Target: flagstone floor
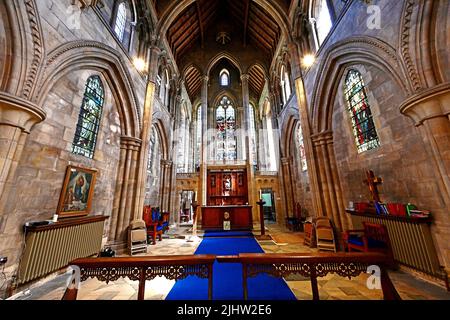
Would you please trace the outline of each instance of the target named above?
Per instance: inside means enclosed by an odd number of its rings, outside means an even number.
[[[369,290],[366,285],[368,275],[364,274],[351,280],[334,275],[329,275],[318,280],[320,297],[323,300],[382,300],[382,294],[380,290]],[[422,280],[402,271],[397,271],[388,273],[403,300],[450,300],[450,293],[441,287]],[[114,283],[106,284],[92,278],[82,283],[78,296],[79,300],[135,300],[137,296],[137,282],[126,279],[120,279]],[[186,255],[194,253],[201,241],[201,233],[199,233],[200,238],[186,236],[192,231],[188,228],[181,228],[177,230],[172,230],[170,234],[165,236],[162,242],[158,241],[156,245],[148,247],[147,255]],[[291,232],[283,230],[278,225],[268,225],[268,230],[274,241],[261,241],[260,244],[266,253],[289,253],[314,252],[318,250],[303,246],[303,235],[298,232]],[[63,274],[53,276],[33,285],[25,294],[18,294],[13,298],[20,300],[59,300],[63,295],[69,275]],[[147,282],[145,299],[154,300],[164,300],[176,282],[160,278]],[[291,289],[299,300],[312,300],[310,281],[299,276],[292,276],[285,279]]]

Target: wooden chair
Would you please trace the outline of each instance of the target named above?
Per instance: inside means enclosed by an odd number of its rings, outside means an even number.
[[[304,239],[304,245],[307,246],[311,247],[315,247],[315,239],[314,224],[313,226],[312,222],[306,221],[303,226],[305,236]]]
[[[130,255],[132,256],[136,253],[147,253],[147,234],[146,225],[145,221],[141,220],[133,220],[130,225],[128,231],[128,235]]]
[[[149,205],[144,207],[143,219],[145,222],[147,230],[147,236],[148,240],[152,239],[151,244],[154,245],[156,244],[156,238],[158,237],[160,242],[161,240],[162,242],[162,236],[164,228],[164,227],[156,210],[152,209]]]
[[[385,253],[388,257],[390,262],[390,266],[394,268],[396,267],[393,256],[391,244],[387,229],[385,225],[366,222],[363,222],[363,229],[355,230],[349,230],[343,233],[344,246],[348,252],[356,251],[365,252],[380,252]]]
[[[334,228],[333,227],[330,219],[326,217],[316,217],[315,228],[317,248],[320,250],[323,250],[337,252],[336,243],[334,232]]]

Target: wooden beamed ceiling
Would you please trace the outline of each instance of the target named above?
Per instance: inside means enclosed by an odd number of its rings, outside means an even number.
[[[189,49],[196,45],[204,46],[204,33],[208,25],[215,20],[218,12],[217,8],[220,0],[197,0],[180,14],[168,30],[167,39],[171,47],[173,55],[177,60]]]
[[[189,95],[192,102],[194,102],[195,98],[200,94],[202,85],[202,74],[196,67],[192,66],[186,70],[185,75],[185,85]]]
[[[266,80],[265,73],[262,67],[256,65],[252,67],[251,67],[249,71],[249,88],[252,93],[259,99],[263,92]]]
[[[212,39],[206,35],[214,24],[224,20],[235,33],[231,41],[241,42],[244,47],[251,45],[262,51],[267,58],[267,61],[271,61],[274,55],[281,36],[281,29],[273,18],[261,7],[252,0],[197,0],[185,9],[175,20],[169,28],[167,34],[167,39],[170,45],[174,58],[178,61],[191,49],[196,46],[204,48],[206,39]],[[252,92],[259,97],[262,92],[265,82],[265,78],[263,69],[259,67],[254,67],[250,72],[250,84]],[[198,93],[198,89],[197,84],[199,75],[190,68],[188,69],[192,74],[184,76],[191,98],[195,98]],[[188,77],[195,75],[194,80]]]

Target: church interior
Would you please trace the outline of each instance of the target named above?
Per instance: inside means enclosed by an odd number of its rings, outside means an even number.
[[[0,5],[0,300],[450,300],[450,1],[409,0],[1,0]]]

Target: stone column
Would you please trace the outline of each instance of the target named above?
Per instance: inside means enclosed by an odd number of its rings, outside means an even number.
[[[161,50],[156,46],[152,46],[149,53],[149,71],[147,87],[144,105],[143,120],[141,134],[141,140],[142,142],[139,154],[139,158],[137,179],[136,200],[133,213],[135,219],[142,218],[145,195],[145,186],[147,178],[147,166],[149,154],[149,143],[151,135],[153,108],[156,86],[156,78],[158,70],[158,60]]]
[[[253,166],[254,161],[252,152],[250,152],[250,140],[249,136],[250,132],[249,113],[250,100],[249,95],[249,74],[241,74],[242,89],[243,109],[243,143],[245,151],[245,155],[247,171],[248,189],[248,197],[249,203],[252,207],[252,212],[254,221],[260,221],[259,208],[256,203],[258,199],[256,187],[255,176],[255,169]]]
[[[321,215],[325,215],[334,221],[335,226],[339,230],[343,230],[343,226],[346,226],[346,216],[344,205],[342,199],[342,193],[335,163],[335,158],[333,144],[333,136],[332,132],[329,131],[318,134],[312,136],[314,147],[314,152],[316,156],[319,176],[319,182],[321,187],[322,209]]]
[[[200,155],[201,160],[200,163],[200,173],[199,184],[200,184],[199,204],[204,206],[207,205],[207,165],[206,163],[208,159],[208,139],[207,135],[208,129],[207,113],[208,109],[208,87],[209,77],[204,75],[203,80],[201,98],[202,106],[201,104],[202,128],[202,139]]]
[[[160,206],[161,211],[170,212],[170,207],[171,193],[173,173],[172,174],[173,166],[173,162],[166,160],[161,160],[161,190],[160,194],[161,199]]]
[[[319,183],[319,171],[317,167],[317,163],[316,154],[311,137],[313,131],[310,122],[310,112],[306,96],[304,84],[302,77],[298,49],[296,44],[290,43],[288,47],[292,58],[291,65],[292,78],[295,80],[295,91],[297,98],[297,103],[299,111],[299,119],[301,124],[304,137],[304,142],[307,161],[308,169],[313,198],[313,209],[315,215],[323,215],[322,210],[321,189]]]
[[[36,105],[28,101],[11,95],[4,92],[0,92],[0,210],[4,203],[7,197],[6,194],[8,189],[7,184],[12,181],[17,167],[28,135],[35,125],[43,121],[46,117],[45,112]],[[3,213],[0,211],[0,215]]]
[[[430,155],[430,160],[433,164],[436,179],[443,202],[441,207],[433,210],[435,234],[435,238],[442,261],[450,274],[450,221],[448,209],[450,206],[450,102],[450,84],[446,83],[423,91],[407,99],[400,107],[401,113],[411,118],[420,132]]]
[[[126,243],[127,237],[127,229],[131,221],[135,219],[135,218],[131,209],[135,204],[136,199],[135,194],[137,186],[137,168],[139,160],[139,155],[141,147],[141,140],[133,137],[121,136],[120,163],[117,182],[109,231],[109,241],[118,247]]]
[[[285,204],[286,211],[286,215],[285,213],[286,218],[290,216],[294,213],[294,204],[293,206],[294,200],[292,184],[293,183],[290,164],[290,159],[286,158],[281,158],[281,161],[283,185],[285,195],[285,199],[286,205]]]

